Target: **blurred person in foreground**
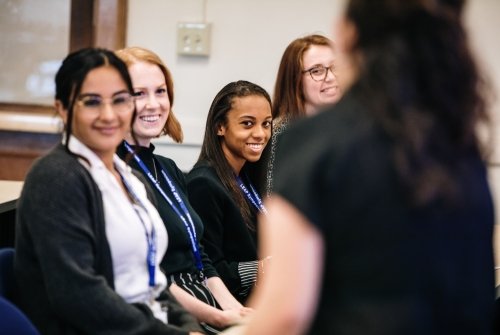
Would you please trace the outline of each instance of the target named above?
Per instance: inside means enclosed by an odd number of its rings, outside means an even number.
[[[274,193],[266,204],[268,215],[262,218],[260,229],[262,236],[260,253],[273,255],[273,263],[251,301],[257,312],[242,332],[246,334],[387,334],[476,334],[493,334],[494,272],[492,241],[494,214],[484,159],[485,150],[477,135],[478,126],[488,121],[483,86],[469,48],[461,17],[462,1],[384,0],[349,0],[338,26],[336,45],[346,53],[352,72],[344,74],[351,82],[342,99],[329,110],[295,124],[285,133],[276,158],[278,163],[289,168],[277,171]]]

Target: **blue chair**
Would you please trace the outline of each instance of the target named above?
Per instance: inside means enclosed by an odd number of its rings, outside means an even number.
[[[6,299],[0,296],[0,315],[2,316],[0,319],[0,334],[33,335],[40,335],[29,319],[19,310],[16,306]]]
[[[496,296],[495,305],[494,324],[494,334],[500,334],[500,285],[496,287]]]
[[[14,254],[15,252],[13,248],[1,248],[0,251],[0,296],[12,300],[15,295],[15,283],[14,279],[13,266]]]
[[[17,308],[12,301],[15,298],[16,288],[14,277],[13,264],[14,256],[15,252],[13,248],[1,248],[0,251],[0,329],[0,335],[6,334],[27,335],[39,335],[39,333],[29,319],[24,315],[22,311]]]

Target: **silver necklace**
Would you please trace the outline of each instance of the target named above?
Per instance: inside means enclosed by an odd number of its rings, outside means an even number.
[[[154,171],[155,177],[155,181],[158,181],[157,172],[156,166],[155,164],[155,160],[154,158],[152,159]]]

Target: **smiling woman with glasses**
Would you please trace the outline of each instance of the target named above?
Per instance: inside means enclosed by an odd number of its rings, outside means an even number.
[[[116,148],[129,131],[135,110],[132,97],[132,84],[125,64],[112,52],[104,49],[88,48],[69,54],[56,74],[56,97],[55,106],[65,125],[65,135],[62,143],[36,163],[27,176],[17,209],[16,256],[14,263],[17,283],[20,287],[19,305],[43,334],[59,335],[68,334],[189,334],[202,334],[197,321],[178,305],[166,289],[167,280],[159,265],[168,247],[167,233],[160,216],[150,199],[154,198],[141,181],[115,153]]]
[[[275,155],[281,135],[290,123],[307,115],[312,115],[325,106],[336,103],[341,98],[341,91],[335,69],[337,57],[332,41],[321,35],[309,35],[290,42],[282,57],[275,84],[272,110],[273,116],[273,133],[270,142],[263,154],[263,162],[267,162],[266,191],[268,196],[272,193],[273,183],[273,175],[276,169],[275,162]]]

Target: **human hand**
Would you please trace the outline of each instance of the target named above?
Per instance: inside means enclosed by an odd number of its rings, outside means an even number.
[[[196,332],[189,332],[189,335],[206,335],[204,333]]]
[[[240,315],[244,318],[245,318],[251,315],[254,311],[254,309],[249,307],[241,307],[239,308],[240,312]]]
[[[219,318],[217,318],[215,326],[222,328],[230,326],[236,324],[242,323],[245,318],[252,314],[253,310],[252,308],[244,307],[239,307],[225,310],[219,312]]]

